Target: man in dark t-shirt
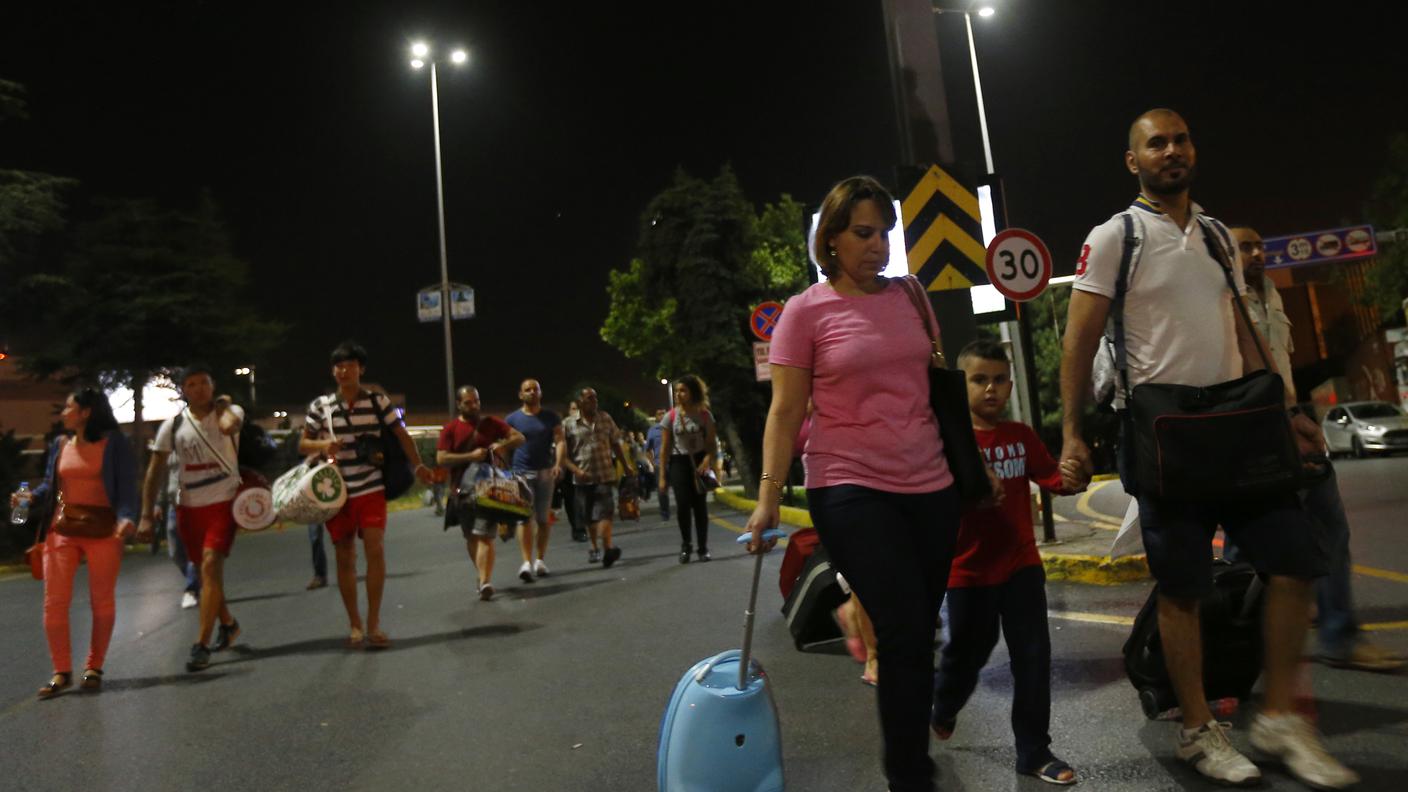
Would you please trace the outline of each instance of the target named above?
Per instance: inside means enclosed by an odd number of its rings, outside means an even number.
[[[495,463],[495,456],[524,444],[524,436],[501,419],[480,414],[480,398],[477,389],[471,386],[462,386],[457,393],[458,416],[443,427],[437,446],[437,464],[451,467],[451,494],[445,516],[446,527],[458,524],[466,541],[467,551],[477,571],[477,592],[481,600],[490,600],[493,595],[492,574],[495,556],[494,540],[498,525],[477,517],[460,506],[459,487],[465,471],[471,463]]]
[[[553,491],[561,470],[555,463],[555,444],[563,438],[561,420],[556,413],[542,408],[542,389],[539,381],[529,378],[521,383],[519,396],[523,406],[506,418],[507,424],[525,437],[525,443],[514,451],[513,471],[528,480],[533,493],[533,513],[524,525],[519,537],[523,562],[519,572],[519,578],[526,582],[550,574],[544,560],[550,537],[549,516]]]

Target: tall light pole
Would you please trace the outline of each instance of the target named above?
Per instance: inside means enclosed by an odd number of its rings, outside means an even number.
[[[255,367],[252,366],[236,368],[234,372],[237,376],[248,376],[249,380],[250,398],[250,405],[253,409],[257,404],[255,384]]]
[[[667,391],[667,411],[674,407],[674,399],[673,390],[668,379],[664,378],[661,378],[660,383],[666,387]]]
[[[438,103],[438,79],[437,60],[431,57],[430,47],[422,41],[411,46],[412,59],[409,64],[419,71],[429,62],[431,81],[433,134],[434,142],[441,281],[441,296],[440,303],[444,341],[447,394],[447,411],[452,417],[455,413],[455,391],[451,323],[450,284],[448,274],[445,218],[443,194],[443,174]],[[451,54],[451,62],[459,67],[469,61],[465,49],[456,49]]]
[[[973,11],[935,7],[932,11],[936,14],[953,13],[961,13],[964,18],[967,36],[971,68],[975,89],[982,141],[984,149],[986,169],[989,175],[995,172],[985,112],[985,106],[979,73],[971,19]],[[975,12],[981,17],[991,17],[996,12],[990,6],[981,6]]]

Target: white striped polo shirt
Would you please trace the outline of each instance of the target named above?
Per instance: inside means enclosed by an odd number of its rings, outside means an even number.
[[[355,449],[358,435],[380,435],[382,424],[392,427],[404,425],[399,413],[384,394],[363,390],[350,407],[335,393],[319,397],[310,403],[305,420],[305,436],[315,441],[329,438],[329,419],[341,447],[337,455],[338,466],[347,487],[348,497],[355,497],[384,489],[381,469],[358,457]]]

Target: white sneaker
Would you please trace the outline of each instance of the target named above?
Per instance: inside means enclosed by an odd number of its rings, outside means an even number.
[[[1261,774],[1257,767],[1232,746],[1226,735],[1226,731],[1231,728],[1231,724],[1210,721],[1198,729],[1180,729],[1176,752],[1178,758],[1193,765],[1200,774],[1217,781],[1233,785],[1252,785],[1260,782]]]
[[[548,576],[550,573],[548,568],[542,559],[538,559],[534,564],[534,573],[539,578]]]
[[[534,580],[533,567],[530,562],[524,561],[519,570],[518,577],[524,582],[531,582]]]
[[[181,600],[181,609],[190,609],[198,607],[199,601],[193,592],[185,591]]]
[[[1250,741],[1255,748],[1282,760],[1287,768],[1298,780],[1316,789],[1337,790],[1352,786],[1360,781],[1359,776],[1328,753],[1318,732],[1308,721],[1296,714],[1285,714],[1274,716],[1257,713],[1250,730]]]

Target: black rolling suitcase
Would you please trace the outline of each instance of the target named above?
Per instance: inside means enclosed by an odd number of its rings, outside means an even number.
[[[797,582],[786,599],[782,610],[797,649],[804,650],[823,643],[839,640],[844,637],[833,617],[833,611],[849,598],[842,589],[824,547],[818,545],[807,559]]]
[[[1246,699],[1261,672],[1263,655],[1261,620],[1263,585],[1252,566],[1244,562],[1231,563],[1217,559],[1213,568],[1213,592],[1200,602],[1205,695],[1209,701],[1232,698]],[[1154,719],[1177,704],[1168,675],[1158,629],[1157,586],[1136,617],[1131,634],[1123,649],[1126,673],[1138,692],[1141,707],[1147,718]]]

